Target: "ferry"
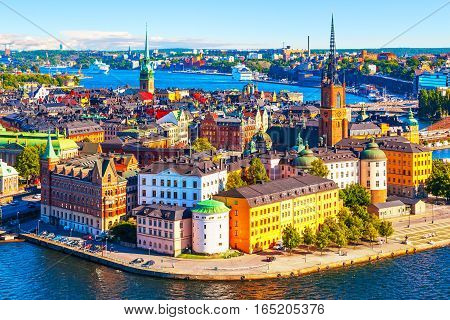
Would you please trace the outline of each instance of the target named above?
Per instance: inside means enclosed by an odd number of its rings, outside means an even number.
[[[51,74],[61,74],[61,73],[66,71],[69,67],[70,66],[62,65],[51,65],[47,64],[39,67],[39,71],[42,73]]]
[[[96,61],[92,64],[91,64],[89,68],[85,70],[85,73],[103,73],[105,74],[109,72],[110,68],[111,67],[107,64],[97,60],[94,60]]]
[[[244,65],[240,64],[238,64],[232,68],[232,76],[234,80],[241,81],[249,81],[254,80],[253,74],[251,70]]]

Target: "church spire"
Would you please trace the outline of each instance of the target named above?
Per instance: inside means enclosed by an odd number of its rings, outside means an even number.
[[[146,28],[145,43],[145,59],[149,60],[149,54],[148,39],[148,33],[147,22],[146,24]]]
[[[43,154],[41,159],[46,160],[54,159],[58,159],[58,157],[55,152],[52,144],[50,131],[49,129],[48,135],[46,148],[44,153]]]
[[[334,29],[334,17],[332,13],[331,27],[330,40],[330,49],[328,65],[326,76],[326,79],[329,83],[334,84],[338,84],[340,83],[338,77],[336,65],[337,65],[336,56],[335,30]]]

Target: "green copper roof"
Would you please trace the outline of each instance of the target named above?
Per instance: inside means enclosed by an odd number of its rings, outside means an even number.
[[[192,212],[203,214],[209,214],[224,213],[229,212],[230,208],[226,207],[225,204],[219,201],[213,200],[206,200],[198,202],[192,210]]]
[[[361,152],[360,157],[361,160],[385,160],[387,159],[385,153],[381,150],[379,148],[378,144],[374,142],[374,139],[372,138],[370,143],[368,143],[365,149]]]
[[[408,117],[404,122],[405,125],[408,126],[416,126],[418,125],[418,121],[414,118],[414,115],[411,109],[411,107],[409,110]]]
[[[307,168],[311,167],[313,162],[318,159],[314,154],[312,150],[310,150],[308,145],[306,145],[306,148],[300,152],[298,157],[294,160],[294,165],[298,167]]]
[[[52,159],[56,159],[58,158],[54,150],[52,142],[50,133],[49,132],[47,142],[46,149],[41,158],[41,159],[45,160]]]

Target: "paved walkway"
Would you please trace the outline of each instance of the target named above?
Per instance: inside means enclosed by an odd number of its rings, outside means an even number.
[[[388,239],[388,243],[382,244],[374,244],[366,243],[341,249],[343,254],[339,254],[339,248],[332,248],[325,250],[322,255],[319,251],[309,252],[305,247],[297,249],[291,254],[283,252],[272,250],[257,254],[245,255],[229,259],[185,259],[149,254],[141,249],[127,248],[114,244],[114,250],[119,252],[104,251],[95,255],[113,260],[126,267],[131,267],[130,262],[138,257],[144,259],[142,263],[133,265],[133,267],[167,274],[190,276],[197,279],[218,279],[229,280],[242,278],[251,279],[266,278],[281,276],[297,275],[314,272],[326,269],[340,268],[355,263],[363,263],[389,257],[450,244],[450,218],[447,214],[441,216],[431,224],[431,220],[424,221],[419,217],[408,227],[403,225],[401,220],[393,223],[398,225],[393,236]],[[140,266],[149,260],[155,261],[151,268],[144,268]],[[273,256],[277,259],[272,262],[265,261],[267,256]],[[409,244],[401,244],[407,234]],[[432,237],[426,237],[433,233],[437,234]],[[41,230],[45,229],[41,225]]]

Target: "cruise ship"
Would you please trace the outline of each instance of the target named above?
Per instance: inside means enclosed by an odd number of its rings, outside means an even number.
[[[110,66],[107,64],[97,60],[94,60],[96,61],[92,64],[90,66],[87,70],[83,71],[86,73],[108,73],[110,69]]]
[[[241,81],[250,81],[254,79],[252,71],[244,65],[240,64],[238,64],[232,68],[232,76],[234,80]]]

